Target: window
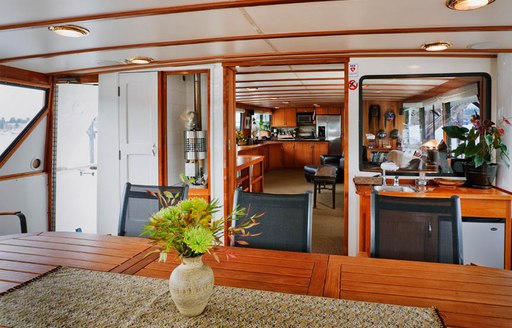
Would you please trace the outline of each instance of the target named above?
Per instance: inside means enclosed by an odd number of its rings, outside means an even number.
[[[41,115],[46,107],[47,101],[47,94],[46,90],[38,88],[4,83],[0,83],[0,163],[7,155],[21,140],[30,128]]]

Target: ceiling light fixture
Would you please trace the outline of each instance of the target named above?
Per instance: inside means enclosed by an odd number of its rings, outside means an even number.
[[[447,0],[446,2],[446,6],[451,9],[463,11],[470,10],[478,9],[488,5],[494,2],[496,0]]]
[[[59,35],[67,37],[82,37],[86,36],[90,34],[89,30],[83,27],[75,25],[62,25],[58,26],[49,26],[48,29],[53,32]]]
[[[285,104],[289,104],[291,102],[287,101],[284,101],[281,103]]]
[[[452,46],[451,43],[447,42],[433,42],[431,43],[426,43],[421,46],[421,48],[427,51],[442,51],[447,49],[451,47]]]
[[[255,91],[259,89],[256,87],[247,87],[246,90],[251,91]]]
[[[126,59],[126,62],[132,64],[140,64],[138,65],[144,64],[148,64],[154,61],[154,59],[150,57],[140,56],[135,56],[137,57],[133,57]]]

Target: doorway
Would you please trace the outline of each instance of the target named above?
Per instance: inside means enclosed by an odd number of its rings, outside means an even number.
[[[56,148],[55,222],[56,231],[80,231],[90,233],[97,233],[96,211],[97,205],[97,145],[98,131],[97,126],[98,104],[98,86],[94,85],[72,84],[58,84],[56,88],[56,103],[55,110],[56,136],[57,141]]]
[[[322,64],[320,59],[313,63],[307,60],[285,63],[281,61],[252,64],[248,62],[232,65],[230,69],[235,70],[234,81],[225,81],[225,89],[232,83],[233,87],[226,94],[232,93],[235,100],[230,108],[230,100],[224,100],[228,105],[231,125],[227,124],[228,138],[234,141],[242,140],[249,145],[255,144],[282,143],[277,168],[272,158],[276,147],[269,147],[268,151],[260,150],[261,155],[266,156],[264,192],[275,193],[295,193],[313,190],[313,184],[306,181],[304,166],[320,166],[320,155],[331,154],[342,156],[349,138],[342,132],[347,130],[344,118],[348,115],[348,93],[346,87],[348,76],[347,71],[348,59],[340,59],[336,64],[329,60]],[[313,215],[313,252],[336,254],[347,254],[348,246],[347,234],[348,230],[348,192],[342,183],[336,183],[336,208],[332,210],[331,191],[323,191],[317,195],[318,203]],[[327,122],[330,118],[337,119],[339,128],[337,140],[327,140],[324,125],[319,138],[319,117]],[[243,155],[258,155],[257,151],[247,150],[239,146],[232,156]],[[272,115],[270,127],[262,122],[261,118],[268,113]],[[348,170],[346,166],[341,172],[342,178],[339,182],[345,180]],[[229,171],[236,177],[236,169],[234,165]],[[333,220],[328,222],[329,215]]]

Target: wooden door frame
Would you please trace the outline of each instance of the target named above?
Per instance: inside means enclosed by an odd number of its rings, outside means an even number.
[[[236,145],[235,128],[236,94],[236,66],[254,66],[287,65],[312,64],[329,64],[338,63],[344,65],[344,104],[343,109],[340,113],[343,124],[343,137],[341,145],[344,156],[344,224],[343,255],[348,255],[349,207],[348,195],[349,171],[349,156],[348,152],[349,146],[348,126],[349,102],[348,82],[349,80],[348,72],[350,57],[338,57],[334,59],[330,57],[323,62],[321,58],[315,61],[300,59],[281,61],[278,62],[270,60],[264,61],[227,62],[223,63],[224,71],[223,77],[224,97],[224,142],[225,146],[224,167],[225,178],[224,181],[224,212],[226,216],[230,213],[233,203],[233,196],[236,185],[236,146],[231,148],[231,145]],[[225,222],[225,243],[228,243],[227,232],[227,222]],[[235,74],[235,77],[231,76],[228,70]]]
[[[167,102],[167,97],[168,85],[167,80],[169,76],[174,75],[207,74],[207,129],[208,133],[211,131],[210,123],[211,107],[211,69],[196,69],[190,70],[162,71],[158,73],[158,155],[158,167],[159,185],[164,186],[168,185],[168,155],[169,157],[167,138],[167,115],[168,111]],[[210,197],[210,180],[211,142],[208,134],[207,140],[207,150],[208,158],[206,163],[208,170],[207,184],[208,198]]]

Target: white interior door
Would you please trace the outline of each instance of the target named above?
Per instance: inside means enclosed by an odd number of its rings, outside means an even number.
[[[119,74],[119,115],[120,125],[120,182],[123,187],[125,183],[158,185],[158,111],[158,103],[157,72],[145,72],[143,73],[125,73]]]

